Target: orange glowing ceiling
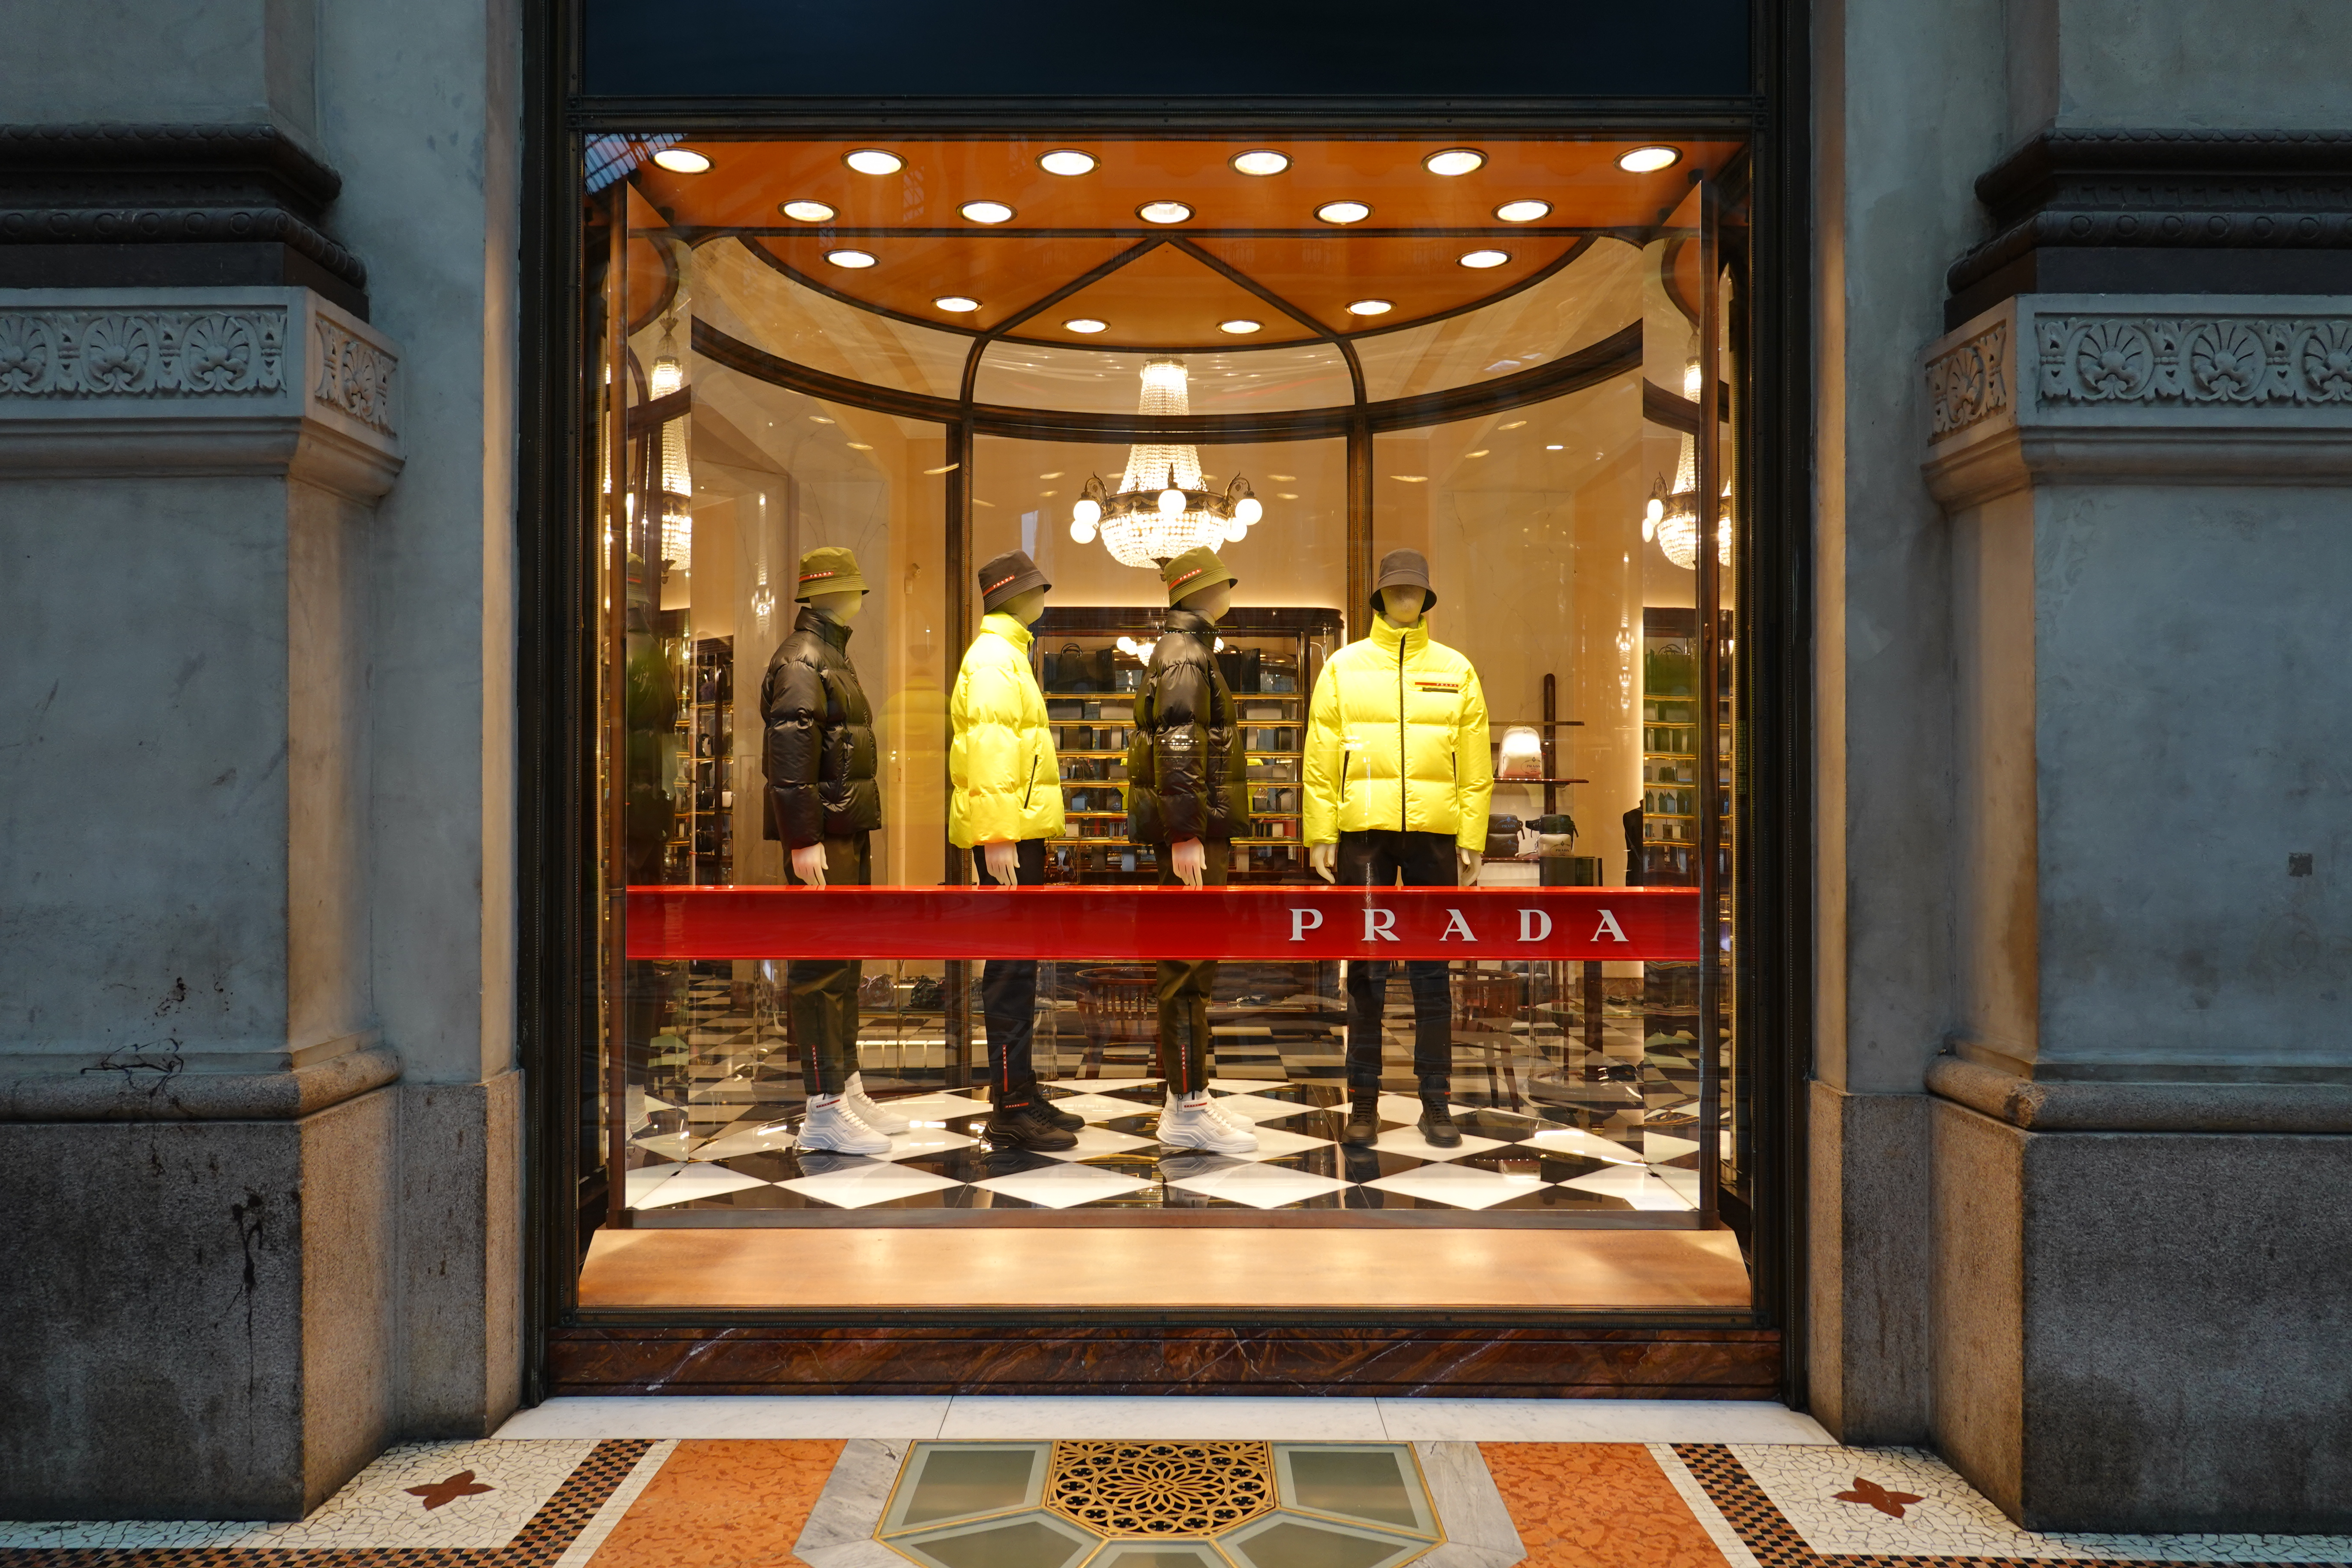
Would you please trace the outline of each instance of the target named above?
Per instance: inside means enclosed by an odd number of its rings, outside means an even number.
[[[708,172],[687,175],[646,164],[632,176],[642,200],[684,239],[740,236],[781,268],[850,300],[957,331],[1108,347],[1247,347],[1386,328],[1461,310],[1528,282],[1597,231],[1637,238],[1661,225],[1701,174],[1718,174],[1740,150],[1735,142],[1675,141],[1682,158],[1666,170],[1630,174],[1616,161],[1641,140],[1474,139],[1482,166],[1453,178],[1430,172],[1423,158],[1454,144],[1440,139],[1109,141],[1013,139],[821,142],[704,138],[686,144],[711,160]],[[1097,160],[1091,172],[1069,177],[1047,173],[1039,159],[1057,147],[1081,150]],[[857,173],[845,156],[862,146],[893,153],[902,166],[883,175]],[[1288,166],[1270,176],[1242,174],[1232,160],[1251,149],[1281,153]],[[1339,200],[1364,204],[1370,215],[1346,226],[1318,220],[1318,208]],[[1546,202],[1550,210],[1530,224],[1502,221],[1496,209],[1512,202]],[[820,223],[794,222],[780,210],[793,202],[819,202],[835,216]],[[1150,223],[1139,212],[1157,203],[1179,203],[1190,214],[1176,223]],[[974,222],[961,209],[982,200],[1012,209],[1001,223]],[[827,259],[844,250],[873,257],[873,265],[852,270]],[[1386,300],[1392,309],[1378,317],[1351,315],[1349,304]],[[1468,268],[1461,258],[1485,250],[1503,253],[1498,265]],[[949,311],[934,301],[961,296],[979,302],[977,310]],[[1062,325],[1069,320],[1102,321],[1106,331],[1081,334]],[[1221,322],[1257,321],[1256,333],[1225,334]],[[635,223],[652,215],[633,202]]]

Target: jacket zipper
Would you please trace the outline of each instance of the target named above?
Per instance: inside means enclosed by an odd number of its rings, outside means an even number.
[[[1397,665],[1399,727],[1400,815],[1399,832],[1409,831],[1409,765],[1405,701],[1405,658],[1409,627],[1400,637]]]
[[[1024,786],[1024,792],[1022,807],[1024,812],[1028,809],[1033,793],[1037,762],[1036,756],[1033,753],[1027,782]]]

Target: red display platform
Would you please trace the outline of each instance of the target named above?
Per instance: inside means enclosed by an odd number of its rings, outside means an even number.
[[[986,959],[1318,959],[1365,958],[1695,961],[1698,955],[1698,895],[1688,888],[1381,889],[1313,887],[1160,889],[1084,885],[1018,889],[940,888],[632,887],[627,891],[626,956],[643,960],[810,958]]]

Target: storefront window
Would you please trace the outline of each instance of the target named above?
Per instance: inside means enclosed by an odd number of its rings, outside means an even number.
[[[587,201],[596,503],[582,520],[599,564],[600,1024],[583,1079],[583,1229],[993,1223],[1096,1211],[1160,1220],[1704,1229],[1717,1225],[1738,1089],[1724,994],[1730,930],[1738,363],[1725,311],[1738,272],[1717,231],[1741,168],[1738,143],[1685,139],[1666,170],[1625,171],[1629,137],[1488,138],[1471,174],[1434,174],[1413,139],[817,141],[604,137]]]

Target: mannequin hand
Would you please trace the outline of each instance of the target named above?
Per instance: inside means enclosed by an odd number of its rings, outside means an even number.
[[[997,883],[1009,887],[1018,885],[1018,852],[1016,844],[1012,841],[989,842],[983,847],[985,866],[988,876]]]
[[[1337,855],[1337,844],[1311,844],[1307,848],[1308,866],[1328,884],[1336,881],[1335,872]]]
[[[1171,865],[1179,879],[1186,888],[1197,889],[1202,886],[1205,865],[1205,849],[1202,841],[1196,837],[1177,841],[1171,847]]]
[[[824,847],[820,843],[795,847],[791,852],[791,860],[793,872],[805,886],[821,889],[826,886]]]
[[[1484,852],[1457,847],[1457,858],[1460,869],[1460,881],[1463,886],[1475,885],[1483,865]]]

